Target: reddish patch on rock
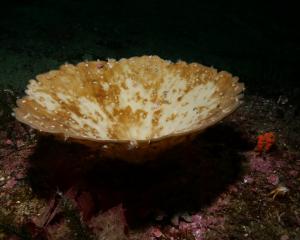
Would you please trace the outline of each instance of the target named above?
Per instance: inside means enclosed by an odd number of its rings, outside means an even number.
[[[273,174],[267,177],[267,179],[268,183],[273,185],[277,185],[279,182],[279,177],[277,175]]]
[[[284,166],[285,164],[285,162],[280,160],[276,160],[278,161],[275,161],[275,166],[278,168],[280,168]]]
[[[98,239],[118,239],[122,240],[127,239],[127,224],[124,212],[124,210],[121,204],[107,211],[96,216],[92,218],[89,224],[89,226],[94,234],[100,238]]]
[[[250,160],[250,166],[251,170],[258,171],[262,173],[269,174],[273,171],[273,169],[271,161],[267,159],[264,159],[260,157],[252,157]]]
[[[247,174],[244,178],[244,183],[246,183],[250,184],[254,182],[254,179],[248,175]]]
[[[289,236],[285,234],[286,235],[282,235],[280,239],[281,240],[289,240]]]
[[[225,221],[223,217],[211,216],[213,215],[206,216],[199,213],[200,214],[195,214],[191,216],[191,222],[180,221],[178,227],[174,227],[169,229],[166,233],[167,236],[173,237],[169,239],[190,239],[186,236],[190,236],[187,233],[192,234],[193,238],[191,238],[192,239],[198,240],[202,240],[205,234],[209,229],[214,228],[217,226],[223,226]],[[186,233],[183,236],[182,233]]]
[[[5,142],[6,145],[13,145],[13,144],[12,140],[8,139],[6,139]]]
[[[15,177],[17,177],[15,178],[19,180],[25,178],[26,176],[24,172],[21,172],[17,173]]]
[[[298,171],[296,170],[291,170],[289,171],[289,175],[291,175],[293,177],[297,177],[298,173]]]
[[[77,200],[77,203],[83,218],[85,220],[89,219],[92,216],[95,205],[92,197],[90,193],[88,192],[82,192],[79,196]]]
[[[12,189],[17,183],[16,179],[14,178],[12,178],[8,180],[4,186],[4,188],[8,189]]]
[[[159,238],[163,236],[163,234],[160,230],[160,229],[156,227],[152,227],[150,230],[150,234],[156,238]]]
[[[232,185],[229,186],[229,191],[230,193],[234,193],[238,192],[238,188],[236,186]]]

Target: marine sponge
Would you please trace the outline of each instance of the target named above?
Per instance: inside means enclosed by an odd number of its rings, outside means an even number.
[[[40,131],[53,134],[71,141],[78,141],[101,150],[102,154],[137,162],[147,159],[150,155],[154,156],[161,151],[192,137],[208,127],[216,123],[235,110],[241,103],[242,92],[244,88],[243,84],[238,82],[238,78],[225,71],[221,71],[195,63],[189,64],[183,61],[173,62],[161,59],[157,56],[143,56],[126,59],[102,61],[90,61],[82,62],[76,65],[68,64],[62,65],[59,70],[54,70],[36,76],[36,80],[30,80],[26,92],[26,96],[16,102],[18,106],[14,111],[18,120]]]

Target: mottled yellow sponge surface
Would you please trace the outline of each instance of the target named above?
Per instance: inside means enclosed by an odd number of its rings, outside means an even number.
[[[150,141],[199,131],[217,122],[236,109],[241,102],[241,93],[244,87],[242,83],[238,83],[238,78],[225,71],[219,72],[215,69],[196,63],[189,64],[183,61],[173,62],[164,60],[156,56],[143,56],[126,59],[102,61],[90,61],[82,62],[76,65],[68,64],[63,65],[58,69],[36,76],[36,80],[30,80],[26,92],[27,96],[18,100],[15,112],[17,119],[41,131],[63,135],[66,139],[70,138],[94,141]]]

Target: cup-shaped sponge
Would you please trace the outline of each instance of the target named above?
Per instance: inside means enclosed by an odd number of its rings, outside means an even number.
[[[156,56],[143,56],[126,59],[102,61],[90,61],[82,62],[76,65],[66,64],[55,70],[36,76],[36,80],[30,80],[24,97],[17,102],[18,107],[14,111],[18,120],[38,130],[62,137],[66,140],[80,142],[101,150],[106,156],[122,158],[131,161],[141,161],[149,158],[166,149],[190,138],[210,126],[216,123],[235,110],[241,103],[242,92],[244,88],[243,84],[238,82],[238,78],[225,71],[221,71],[195,63],[189,64],[183,61],[173,62],[164,60]]]

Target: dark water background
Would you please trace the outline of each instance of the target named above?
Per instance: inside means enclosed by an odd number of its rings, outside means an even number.
[[[88,59],[102,59],[127,57],[146,54],[158,55],[164,58],[174,60],[181,59],[189,62],[194,61],[221,69],[227,70],[240,77],[241,81],[246,82],[247,94],[256,94],[277,99],[281,96],[286,97],[293,104],[300,102],[299,65],[300,46],[299,27],[297,19],[297,8],[290,3],[282,2],[269,4],[265,0],[258,4],[252,1],[241,1],[237,2],[227,1],[118,1],[114,0],[108,1],[52,0],[13,0],[1,6],[0,15],[0,85],[6,87],[10,85],[15,88],[23,90],[28,80],[37,74],[56,67],[66,62],[74,63]]]

